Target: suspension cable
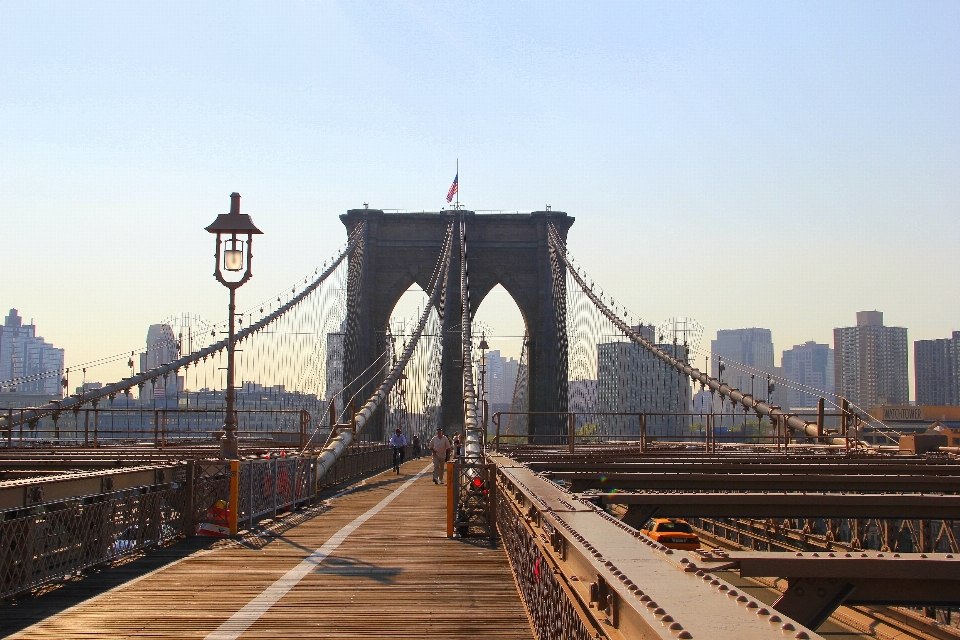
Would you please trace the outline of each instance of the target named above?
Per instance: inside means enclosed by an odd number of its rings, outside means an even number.
[[[356,415],[354,420],[355,430],[343,430],[327,444],[318,457],[317,468],[317,479],[322,478],[353,441],[385,400],[407,364],[423,332],[433,307],[437,305],[446,282],[449,269],[452,244],[453,224],[451,220],[448,226],[437,269],[430,281],[434,284],[429,303],[425,307],[416,329],[398,361],[394,365],[376,391]]]
[[[586,295],[601,312],[626,336],[666,364],[674,369],[724,397],[729,398],[732,403],[739,403],[747,410],[754,410],[758,416],[764,415],[781,420],[787,427],[806,436],[823,438],[830,444],[846,444],[846,438],[825,438],[818,432],[817,425],[784,412],[780,409],[753,398],[751,394],[742,392],[666,353],[637,333],[603,302],[594,293],[575,269],[571,268],[566,255],[566,247],[552,223],[548,226],[548,240],[560,259],[568,267],[568,271]],[[860,443],[861,446],[870,446],[865,443]]]
[[[87,403],[95,403],[105,397],[111,396],[177,371],[181,368],[197,362],[228,347],[229,337],[191,354],[112,384],[88,391],[82,388],[80,393],[27,410],[16,417],[0,416],[0,428],[7,429],[26,423],[33,422],[45,416],[59,414],[62,410],[78,408]],[[359,242],[363,230],[363,222],[355,230],[347,247],[317,279],[291,300],[257,322],[237,332],[233,343],[238,344],[283,316],[317,289],[336,269]]]
[[[465,223],[461,216],[460,225],[461,258],[460,263],[462,318],[462,342],[464,421],[465,438],[464,447],[464,454],[466,459],[479,459],[482,455],[482,446],[481,429],[477,415],[477,404],[473,373],[472,349],[471,314],[470,302],[466,230]]]

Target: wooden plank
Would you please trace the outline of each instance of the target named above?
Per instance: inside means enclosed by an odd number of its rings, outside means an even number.
[[[262,616],[241,638],[460,638],[533,639],[532,632],[505,554],[486,540],[449,540],[445,534],[445,487],[432,484],[429,474],[421,478],[348,537],[337,550]],[[308,514],[291,514],[267,533],[219,543],[214,551],[196,553],[174,565],[66,610],[12,636],[16,638],[203,638],[326,541],[334,533],[379,502],[424,467],[424,459],[406,462],[399,476],[390,471],[365,481],[357,489]]]

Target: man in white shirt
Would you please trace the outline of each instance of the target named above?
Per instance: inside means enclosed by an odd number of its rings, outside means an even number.
[[[403,464],[405,449],[407,441],[400,428],[398,428],[393,436],[390,438],[389,443],[394,449],[394,464],[395,472],[399,474],[399,467]]]
[[[444,484],[443,480],[446,461],[446,452],[452,448],[450,441],[443,433],[442,428],[438,428],[435,437],[430,440],[429,447],[433,455],[433,480],[435,484]]]

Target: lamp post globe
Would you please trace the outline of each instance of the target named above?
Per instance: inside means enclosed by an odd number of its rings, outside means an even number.
[[[235,336],[235,291],[252,277],[252,236],[263,234],[254,224],[250,216],[240,213],[240,194],[235,192],[230,195],[231,204],[229,213],[218,215],[215,221],[205,229],[210,233],[216,235],[215,264],[214,277],[229,290],[227,355],[227,385],[225,397],[225,417],[221,442],[221,457],[227,459],[238,459],[237,419],[234,409],[235,389],[234,366]]]

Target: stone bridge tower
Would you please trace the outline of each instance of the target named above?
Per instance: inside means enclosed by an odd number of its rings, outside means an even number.
[[[567,405],[567,366],[565,314],[565,270],[550,258],[547,229],[551,221],[564,240],[575,219],[562,212],[542,211],[525,214],[478,214],[465,210],[434,213],[387,214],[380,210],[353,209],[340,217],[349,235],[362,220],[366,222],[361,249],[350,256],[347,332],[344,359],[344,382],[349,382],[367,367],[383,350],[384,335],[392,310],[404,292],[415,282],[426,291],[441,248],[448,222],[463,217],[466,223],[471,308],[474,313],[490,290],[499,283],[510,293],[522,313],[529,339],[527,348],[530,412],[566,411]],[[462,314],[460,289],[459,228],[455,227],[453,251],[443,319],[441,422],[448,434],[463,429],[463,410],[460,318]],[[554,416],[532,416],[528,432],[542,434],[560,433],[566,421]],[[369,428],[370,439],[384,439],[382,415]],[[377,384],[371,382],[358,397],[370,397]],[[354,384],[346,398],[359,389]],[[555,285],[554,274],[561,276]]]

